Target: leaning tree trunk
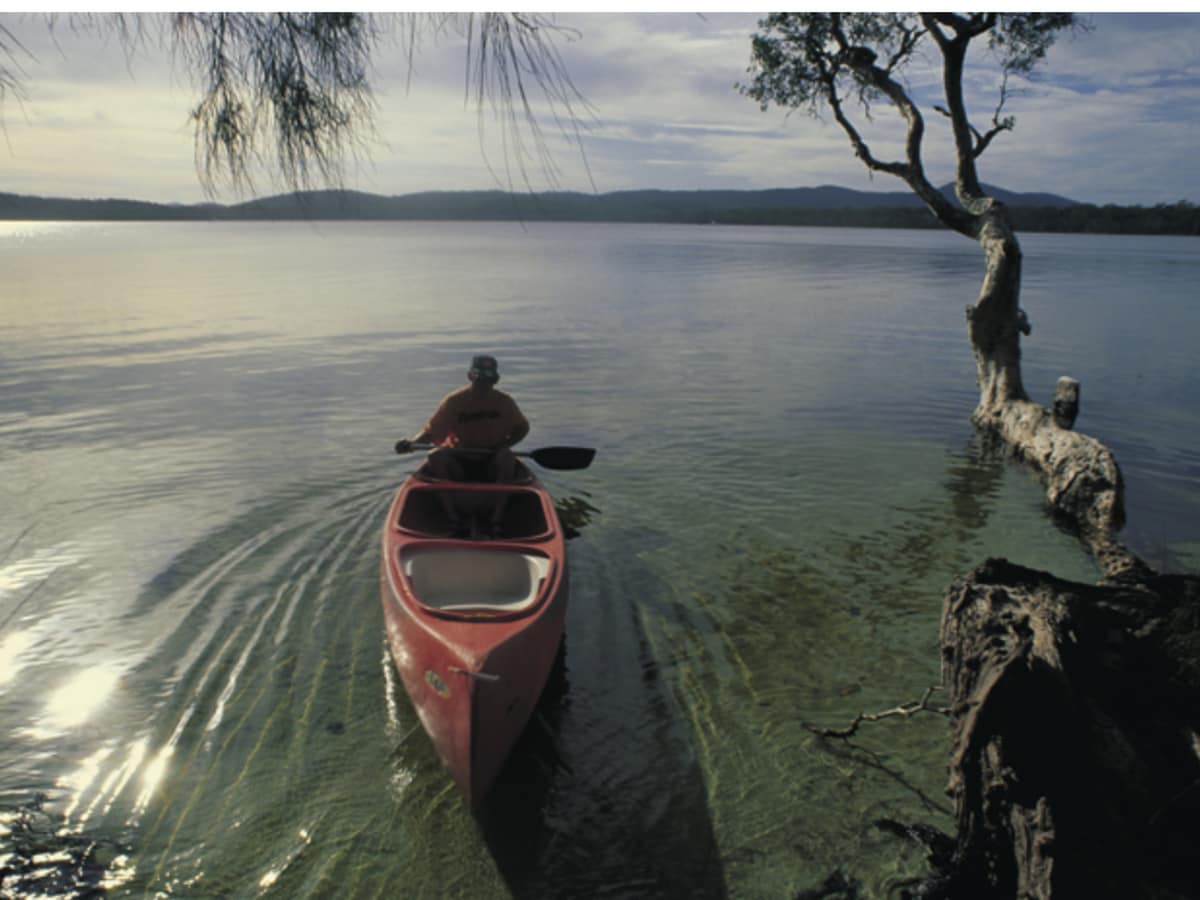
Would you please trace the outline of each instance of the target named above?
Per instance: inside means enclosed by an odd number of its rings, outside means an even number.
[[[1148,570],[1114,536],[1124,520],[1122,475],[1111,451],[1098,440],[1071,430],[1078,407],[1078,383],[1069,378],[1060,379],[1055,405],[1051,410],[1031,401],[1022,385],[1020,366],[1020,337],[1031,329],[1019,302],[1022,261],[1021,250],[1003,205],[992,200],[981,217],[977,237],[986,257],[986,272],[977,304],[967,308],[968,333],[976,361],[980,397],[972,421],[1005,441],[1014,455],[1030,464],[1042,478],[1052,510],[1085,539],[1106,576],[1115,577],[1128,573],[1143,574]]]

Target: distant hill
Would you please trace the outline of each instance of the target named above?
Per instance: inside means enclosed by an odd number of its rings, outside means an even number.
[[[117,220],[191,220],[215,218],[224,207],[217,204],[199,204],[195,205],[165,204],[118,199],[87,200],[83,199],[46,198],[5,193],[0,193],[0,220],[94,220],[98,221]]]
[[[733,210],[850,209],[921,207],[919,199],[910,192],[863,192],[832,186],[759,190],[702,190],[686,191],[640,190],[592,194],[576,192],[511,193],[500,191],[447,191],[388,196],[341,190],[312,191],[278,195],[230,205],[210,203],[196,205],[164,204],[117,199],[85,200],[37,197],[0,193],[0,218],[124,219],[361,218],[367,219],[458,218],[538,219],[659,219]],[[1061,207],[1076,205],[1075,201],[1051,194],[1018,194],[992,188],[996,197],[1011,205]],[[952,199],[951,187],[942,189]]]
[[[235,204],[161,204],[117,199],[83,200],[32,197],[0,192],[0,220],[196,221],[201,220],[438,220],[584,221],[888,227],[942,227],[911,192],[864,192],[833,186],[742,191],[728,190],[667,191],[639,190],[593,194],[569,192],[440,191],[391,196],[341,190],[312,191],[278,195]],[[1195,207],[1185,203],[1172,207],[1095,207],[1050,193],[1016,193],[988,187],[989,192],[1012,208],[1017,227],[1026,230],[1075,231],[1123,231],[1149,233],[1200,233]],[[953,200],[950,186],[941,190]]]
[[[909,192],[864,192],[831,186],[743,191],[725,190],[668,191],[662,190],[621,191],[599,194],[572,192],[511,193],[499,191],[429,192],[389,197],[350,191],[320,191],[275,196],[228,207],[227,215],[237,218],[317,218],[479,220],[543,220],[686,222],[717,220],[723,213],[773,210],[861,210],[887,208],[925,209],[918,198]],[[1017,194],[996,189],[996,197],[1011,205],[1061,208],[1077,205],[1075,201],[1049,194]],[[943,192],[954,197],[949,186]]]

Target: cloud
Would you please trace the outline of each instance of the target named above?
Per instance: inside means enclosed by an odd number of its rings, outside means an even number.
[[[1192,149],[1200,137],[1200,83],[1193,76],[1200,54],[1195,42],[1200,16],[1094,16],[1094,31],[1061,41],[1051,50],[1044,73],[1016,99],[1017,130],[987,153],[982,164],[1008,179],[1014,189],[1033,189],[1032,178],[1043,179],[1037,189],[1052,190],[1084,201],[1153,204],[1193,196],[1200,171]]]
[[[1137,14],[1100,14],[1082,17],[1089,30],[1059,40],[1048,54],[1048,70],[1053,72],[1055,78],[1084,92],[1108,88],[1120,90],[1128,86],[1132,79],[1151,83],[1163,80],[1177,81],[1200,78],[1200,47],[1196,39],[1200,24],[1200,14],[1141,13]]]
[[[423,36],[410,57],[401,19],[381,45],[373,74],[379,110],[368,161],[349,161],[347,186],[384,193],[505,186],[578,189],[768,187],[832,183],[867,189],[902,190],[898,180],[869,175],[834,122],[774,107],[765,112],[733,86],[749,80],[750,41],[759,13],[661,13],[629,14],[565,13],[552,17],[560,27],[558,50],[575,84],[591,106],[578,105],[584,154],[533,94],[551,164],[547,166],[527,133],[519,144],[493,109],[478,110],[466,100],[466,38],[453,27]],[[1194,194],[1198,175],[1193,149],[1200,138],[1200,15],[1095,15],[1091,32],[1060,40],[1052,49],[1040,77],[1010,99],[1018,130],[999,137],[980,162],[984,180],[1017,190],[1049,190],[1096,202],[1162,202]],[[162,46],[149,40],[130,62],[119,40],[61,29],[48,36],[42,16],[0,16],[34,51],[23,106],[5,106],[8,151],[1,190],[28,184],[34,193],[110,196],[189,201],[203,199],[196,174],[188,114],[197,94]],[[950,180],[954,162],[944,120],[929,108],[940,93],[940,74],[931,61],[916,61],[905,77],[927,111],[926,159],[932,181]],[[982,124],[991,117],[999,75],[983,53],[971,55],[966,85],[970,107]],[[895,114],[880,106],[869,134],[879,155],[898,157],[902,152]],[[260,177],[260,190],[279,186]]]

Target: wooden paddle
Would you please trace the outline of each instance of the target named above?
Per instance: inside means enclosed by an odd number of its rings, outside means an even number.
[[[564,446],[551,446],[528,451],[513,451],[514,455],[531,459],[546,469],[563,470],[579,470],[587,468],[591,463],[596,453],[596,448]],[[435,445],[429,444],[410,444],[407,450],[402,450],[398,444],[396,450],[400,453],[434,449]],[[471,453],[491,453],[491,450],[459,447],[453,447],[454,452]]]

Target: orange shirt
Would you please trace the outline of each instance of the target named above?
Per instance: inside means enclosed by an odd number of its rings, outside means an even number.
[[[446,395],[426,425],[425,431],[433,442],[439,444],[446,442],[450,435],[456,436],[453,442],[464,447],[495,448],[504,445],[512,432],[527,421],[514,400],[507,394],[495,389],[478,391],[467,385]]]

